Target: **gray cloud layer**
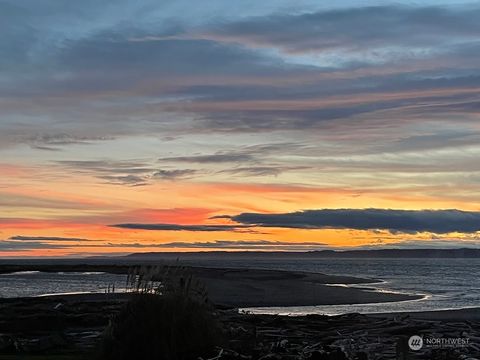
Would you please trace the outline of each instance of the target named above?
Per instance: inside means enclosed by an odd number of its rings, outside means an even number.
[[[383,2],[383,6],[365,7],[350,2],[338,6],[320,2],[298,5],[288,11],[277,2],[251,2],[233,5],[214,0],[205,1],[201,7],[184,2],[124,1],[86,1],[66,7],[55,1],[25,3],[7,0],[0,3],[0,51],[3,55],[0,61],[0,151],[13,147],[21,148],[18,157],[46,168],[56,160],[68,172],[81,172],[95,177],[104,183],[131,186],[147,185],[157,180],[179,180],[197,178],[203,170],[194,167],[201,163],[209,177],[268,176],[272,182],[281,182],[271,177],[286,171],[289,182],[304,181],[310,186],[381,189],[390,186],[421,189],[422,197],[479,200],[478,119],[479,106],[480,6],[451,3],[447,6],[401,5]],[[228,151],[235,144],[259,143],[259,135],[266,144],[270,141],[301,142],[305,148],[294,153],[289,146],[263,151]],[[128,147],[119,142],[136,137],[172,138],[171,142]],[[119,161],[129,158],[131,150],[150,157],[150,163]],[[97,158],[99,154],[115,157],[100,164],[86,161]],[[306,177],[300,168],[298,164],[311,167]],[[65,159],[84,159],[74,163]],[[186,169],[175,165],[189,164]]]
[[[451,89],[461,86],[474,87],[478,85],[478,62],[474,61],[480,54],[477,39],[480,31],[477,19],[480,12],[478,7],[409,7],[395,6],[363,7],[287,14],[283,13],[225,21],[221,19],[199,27],[192,25],[179,32],[170,27],[120,26],[111,19],[83,34],[65,34],[66,39],[55,39],[62,31],[54,31],[39,18],[12,3],[3,5],[5,31],[15,36],[3,38],[5,48],[19,56],[9,69],[15,81],[3,90],[9,96],[2,108],[9,120],[19,116],[29,124],[31,116],[55,118],[55,127],[47,121],[47,127],[34,121],[29,127],[18,126],[14,120],[6,121],[2,129],[6,142],[20,138],[38,148],[57,149],[60,145],[81,143],[130,134],[150,134],[165,131],[165,125],[177,127],[176,131],[241,131],[302,130],[320,127],[341,127],[343,120],[365,114],[374,114],[381,110],[396,111],[408,106],[415,115],[424,109],[425,102],[430,103],[429,113],[450,111],[471,113],[478,99],[465,95],[454,104],[438,94],[420,104],[416,96],[385,101],[379,100],[347,105],[319,105],[313,108],[298,106],[283,110],[273,110],[289,99],[306,100],[332,95],[355,95],[373,92],[387,93],[401,90],[424,89]],[[334,59],[346,58],[339,68],[326,64],[324,60],[301,61],[260,51],[256,46],[278,47],[290,53],[336,51],[361,53],[362,60],[336,53]],[[30,59],[46,61],[44,71],[24,79],[16,67]],[[188,113],[197,120],[194,124],[182,121],[170,122],[160,115],[166,113]],[[267,100],[277,102],[267,110],[239,103],[246,100]],[[215,158],[197,156],[196,162],[227,161],[227,156],[219,155]],[[103,100],[84,102],[82,96],[106,95]],[[36,30],[49,33],[43,42],[35,36]],[[131,120],[136,118],[146,119],[147,123],[139,122],[133,128]],[[129,98],[129,106],[117,105],[123,97]],[[366,56],[366,52],[376,52],[377,59]],[[49,99],[30,102],[31,96]],[[399,63],[399,54],[410,59]],[[221,105],[226,101],[236,102],[227,107]],[[59,128],[61,132],[47,131],[50,127]],[[31,129],[34,134],[25,135],[25,128]],[[179,161],[186,161],[185,157],[170,157]],[[163,78],[160,83],[152,82],[157,77]],[[49,52],[37,50],[46,46]],[[109,97],[114,90],[116,98]],[[236,157],[232,161],[246,160]],[[97,12],[92,18],[101,17]]]
[[[244,213],[229,217],[234,221],[252,226],[309,229],[319,229],[332,228],[366,230],[382,229],[393,232],[415,233],[419,232],[446,233],[454,232],[469,233],[480,231],[480,212],[471,212],[456,210],[401,210],[379,209],[322,209],[320,210],[307,210],[297,212],[278,214]]]
[[[205,31],[203,36],[229,41],[244,42],[267,46],[276,46],[292,52],[324,51],[334,49],[340,49],[352,51],[363,51],[367,48],[372,50],[384,47],[393,47],[397,46],[429,48],[440,44],[449,45],[461,38],[476,41],[480,35],[480,25],[476,20],[480,15],[480,8],[465,7],[454,9],[434,7],[376,6],[369,7],[322,11],[309,13],[289,15],[280,14],[263,17],[253,18],[214,28],[214,31]]]

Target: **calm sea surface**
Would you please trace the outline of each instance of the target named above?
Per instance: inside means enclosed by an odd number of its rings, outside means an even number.
[[[13,273],[0,275],[0,297],[25,297],[67,293],[104,292],[110,287],[115,286],[116,290],[121,291],[125,289],[126,281],[126,275],[118,275],[99,272],[68,272],[52,273],[33,271],[23,271]]]
[[[384,291],[425,295],[423,300],[375,304],[357,305],[248,309],[255,312],[299,314],[316,313],[335,314],[349,312],[415,311],[449,309],[480,306],[480,259],[282,259],[276,260],[266,259],[210,260],[196,260],[183,260],[182,264],[215,267],[229,267],[292,270],[382,279],[381,283],[354,286],[373,288],[377,291]],[[0,276],[0,297],[36,296],[56,293],[103,292],[110,286],[115,285],[117,291],[125,287],[126,276],[101,273],[60,273],[21,272]]]

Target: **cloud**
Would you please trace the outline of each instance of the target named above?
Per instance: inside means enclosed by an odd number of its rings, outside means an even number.
[[[277,14],[261,17],[254,17],[235,22],[213,26],[204,30],[197,30],[198,34],[192,33],[192,37],[247,44],[257,46],[277,47],[291,53],[328,51],[371,52],[384,48],[407,47],[410,51],[406,56],[410,56],[414,48],[428,49],[434,46],[447,45],[457,42],[477,41],[480,31],[480,26],[476,20],[480,15],[480,8],[475,6],[443,7],[432,6],[420,7],[388,5],[382,6],[360,7],[293,14]],[[177,38],[188,38],[189,34],[178,34]]]
[[[159,170],[154,173],[153,173],[152,177],[156,179],[171,180],[190,178],[198,172],[197,170],[189,169],[177,169],[175,170]]]
[[[44,133],[42,134],[37,134],[33,136],[25,138],[25,142],[29,144],[36,149],[52,151],[56,151],[61,150],[62,146],[73,145],[83,145],[92,144],[95,142],[115,139],[111,137],[80,136],[76,136],[65,133]]]
[[[265,250],[283,250],[292,251],[321,249],[328,248],[328,244],[317,242],[289,242],[281,241],[259,240],[214,240],[216,241],[198,242],[175,242],[160,244],[156,247],[169,248],[180,248],[203,249],[222,249]]]
[[[253,166],[251,167],[238,167],[221,171],[220,173],[227,173],[235,175],[246,176],[277,176],[286,171],[299,170],[308,169],[308,167],[302,166]]]
[[[80,248],[103,249],[124,249],[128,248],[135,249],[153,248],[162,249],[197,249],[240,250],[271,250],[294,251],[302,251],[319,250],[328,248],[328,245],[320,242],[293,242],[260,240],[221,240],[201,242],[181,242],[159,243],[151,243],[131,242],[127,243],[119,242],[108,242],[92,244],[86,244],[74,242],[70,244],[61,244],[48,242],[56,238],[44,238],[49,241],[41,241],[42,237],[36,237],[40,240],[24,240],[20,241],[10,240],[0,240],[0,252],[27,251],[32,251],[40,249],[47,250],[63,249],[68,250],[75,250]],[[82,239],[82,241],[97,241],[95,240]],[[61,241],[70,241],[68,240],[58,240]]]
[[[170,157],[164,158],[160,158],[159,161],[177,162],[198,163],[204,164],[207,163],[222,163],[243,162],[250,161],[254,160],[253,156],[249,154],[241,153],[215,153],[217,154],[202,155],[186,156]]]
[[[274,143],[256,144],[244,146],[240,146],[233,150],[223,150],[208,154],[198,154],[186,156],[164,157],[159,159],[160,162],[187,163],[210,165],[210,166],[228,164],[247,163],[251,164],[250,166],[240,167],[218,171],[217,173],[234,174],[234,175],[241,174],[257,176],[264,175],[277,175],[283,171],[296,169],[296,167],[280,166],[258,166],[264,163],[266,158],[273,156],[274,157],[280,153],[288,151],[292,153],[305,147],[305,145],[292,142],[283,142],[279,143]]]
[[[113,171],[121,171],[125,173],[134,174],[143,173],[151,170],[146,163],[139,161],[126,161],[104,160],[62,160],[57,162],[57,164],[74,169],[81,171],[93,171],[101,173],[109,173]]]
[[[124,161],[102,160],[63,160],[55,162],[61,166],[72,170],[75,172],[92,175],[111,184],[135,186],[146,185],[150,177],[155,171],[148,163],[137,161]]]
[[[128,229],[150,230],[171,231],[190,231],[209,232],[224,231],[245,232],[253,226],[247,225],[190,225],[168,224],[152,224],[130,223],[125,223],[123,224],[115,224],[109,226],[114,227]]]
[[[357,247],[355,249],[424,249],[443,249],[466,248],[480,248],[480,240],[476,240],[444,239],[436,239],[428,240],[414,239],[388,243],[379,243]]]
[[[118,185],[141,186],[147,185],[148,177],[143,176],[131,175],[103,175],[101,176],[96,176],[100,179],[107,180],[105,181],[109,184]]]
[[[19,208],[26,207],[33,208],[56,209],[98,209],[100,202],[94,201],[91,199],[83,199],[79,198],[77,201],[66,199],[50,197],[47,195],[36,192],[32,192],[32,195],[19,194],[0,191],[0,207],[9,208]],[[3,171],[1,175],[5,176]],[[9,178],[13,180],[13,177]]]
[[[40,241],[29,241],[7,240],[0,240],[0,252],[26,251],[41,249],[67,249],[71,246],[62,244],[53,244],[48,242]]]
[[[196,174],[199,170],[187,169],[158,169],[147,162],[137,161],[91,160],[62,160],[55,163],[77,172],[91,175],[105,181],[110,184],[133,186],[142,186],[150,184],[153,180],[172,180],[191,177]]]
[[[29,236],[15,235],[6,240],[0,240],[0,252],[27,251],[31,251],[43,249],[44,250],[69,249],[80,247],[103,247],[107,245],[103,244],[92,244],[89,242],[99,242],[102,240],[95,240],[83,238],[49,236]]]
[[[74,202],[55,205],[60,192],[42,192],[48,199],[28,199],[23,192],[34,191],[37,197],[44,185],[65,190],[66,183],[78,181],[126,186],[143,186],[159,181],[189,179],[204,175],[209,182],[258,180],[246,176],[271,176],[265,188],[296,183],[314,189],[346,189],[361,196],[391,201],[407,201],[434,200],[440,206],[479,201],[479,139],[479,6],[451,3],[447,6],[405,6],[391,5],[370,7],[349,2],[340,6],[309,1],[310,5],[273,2],[250,2],[235,6],[243,11],[231,12],[233,5],[209,0],[200,7],[187,6],[185,1],[174,2],[89,1],[65,7],[51,0],[47,6],[32,1],[28,7],[11,0],[0,3],[0,54],[0,109],[0,156],[11,161],[32,165],[27,174],[8,176],[0,186],[10,189],[13,182],[21,181],[22,195],[0,196],[0,202],[13,217],[24,207],[31,215],[41,208],[77,208]],[[201,224],[201,219],[187,220],[125,217],[103,223],[175,222]],[[249,148],[244,145],[268,141],[300,144],[297,149],[286,146]],[[288,202],[300,201],[299,209],[313,199],[289,197]],[[111,192],[98,193],[98,198],[111,197]],[[141,207],[155,206],[147,198]],[[298,165],[310,166],[311,171],[303,171]],[[183,189],[178,202],[186,202]],[[288,176],[272,177],[288,170]]]
[[[92,241],[96,241],[83,238],[62,237],[48,236],[22,236],[18,235],[16,236],[10,237],[9,240],[14,241],[56,241],[75,242]]]
[[[242,224],[257,227],[272,227],[306,229],[325,229],[329,228],[340,229],[374,230],[376,229],[387,230],[393,233],[406,233],[429,232],[441,234],[454,232],[469,233],[480,231],[480,212],[472,212],[456,210],[402,210],[380,209],[322,209],[320,210],[307,210],[289,213],[275,214],[245,213],[228,217],[232,220]]]
[[[383,121],[358,120],[363,114],[370,119],[380,111],[402,111],[407,107],[412,112],[394,125],[400,129],[409,121],[421,123],[415,116],[430,103],[429,115],[447,112],[475,114],[475,98],[456,104],[442,104],[448,100],[437,95],[420,101],[414,94],[390,101],[380,100],[377,94],[392,94],[401,90],[473,87],[478,86],[478,65],[474,62],[480,52],[473,39],[478,38],[477,7],[404,7],[400,6],[352,7],[336,10],[315,10],[259,12],[267,16],[242,17],[212,18],[177,24],[183,13],[171,14],[171,22],[151,21],[156,17],[169,17],[168,12],[143,13],[134,26],[128,26],[114,16],[138,6],[121,3],[115,11],[93,11],[109,5],[91,4],[88,9],[89,16],[81,17],[86,29],[62,31],[65,20],[75,18],[73,13],[57,10],[58,21],[46,23],[38,16],[14,4],[7,5],[2,19],[14,37],[4,36],[11,53],[24,52],[6,71],[12,76],[12,86],[5,86],[2,91],[7,95],[1,105],[6,115],[0,134],[0,144],[18,145],[17,139],[29,139],[36,149],[55,151],[67,143],[91,143],[97,139],[144,135],[193,135],[199,133],[232,132],[285,131],[293,138],[296,131],[324,133],[338,129],[361,139],[358,128],[392,126],[391,114],[382,114]],[[214,152],[209,155],[171,157],[170,161],[208,163],[251,161],[248,155],[232,157]],[[354,104],[328,104],[321,101],[342,94],[350,100],[359,94],[372,94]],[[41,71],[23,76],[24,68],[32,68],[28,60],[38,63],[39,59],[45,60]],[[128,185],[136,181],[121,174],[107,181]],[[312,52],[335,52],[331,59],[303,56]],[[386,138],[395,138],[399,132],[382,132]],[[408,61],[401,61],[398,54],[409,57]],[[257,3],[247,13],[256,13]],[[283,53],[279,55],[271,47],[279,48]],[[253,104],[254,99],[268,103]],[[46,11],[37,7],[37,14]],[[366,51],[378,54],[366,56]]]

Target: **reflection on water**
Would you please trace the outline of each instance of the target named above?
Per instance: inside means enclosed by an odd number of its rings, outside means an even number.
[[[351,259],[319,258],[315,259],[304,257],[293,259],[249,259],[229,260],[228,265],[223,261],[210,259],[206,261],[194,260],[185,263],[206,266],[273,269],[302,271],[380,279],[384,281],[378,283],[353,286],[373,288],[377,291],[383,291],[423,295],[424,299],[389,303],[366,304],[360,305],[338,305],[279,308],[263,308],[247,309],[252,312],[303,314],[309,313],[326,314],[337,314],[349,312],[360,312],[364,313],[410,311],[420,311],[454,309],[480,306],[480,259],[383,259],[373,258]]]
[[[126,280],[126,275],[121,275],[96,272],[69,272],[51,273],[35,271],[23,271],[13,273],[0,275],[0,297],[26,297],[53,294],[69,294],[95,292],[103,293],[109,288],[115,287],[116,291],[121,291],[125,288]]]
[[[218,259],[201,259],[181,260],[181,264],[211,267],[229,267],[271,269],[303,271],[381,279],[380,283],[351,285],[347,286],[367,288],[377,291],[424,295],[424,299],[418,300],[389,303],[354,305],[339,305],[280,308],[260,308],[248,310],[258,312],[300,314],[311,313],[334,314],[349,312],[371,313],[376,312],[415,311],[451,309],[480,306],[480,259],[320,259],[304,258],[288,259],[243,258],[226,260]],[[94,272],[58,273],[27,272],[0,275],[0,297],[34,296],[57,293],[103,292],[113,284],[118,292],[125,288],[126,275],[120,275]]]

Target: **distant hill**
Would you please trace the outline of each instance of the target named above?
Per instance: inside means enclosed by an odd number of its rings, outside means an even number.
[[[246,251],[235,252],[221,251],[189,252],[156,252],[134,253],[121,257],[130,260],[143,260],[185,258],[203,258],[218,257],[222,258],[226,257],[230,258],[263,257],[274,257],[299,258],[297,257],[308,258],[480,258],[480,249],[464,248],[456,249],[383,249],[361,250],[347,250],[343,251],[337,250],[327,250],[303,252],[288,252]]]
[[[480,258],[480,249],[462,248],[457,249],[384,249],[337,251],[332,251],[328,250],[322,251],[314,251],[312,256],[325,257],[358,257],[365,258],[363,257],[386,258]]]

